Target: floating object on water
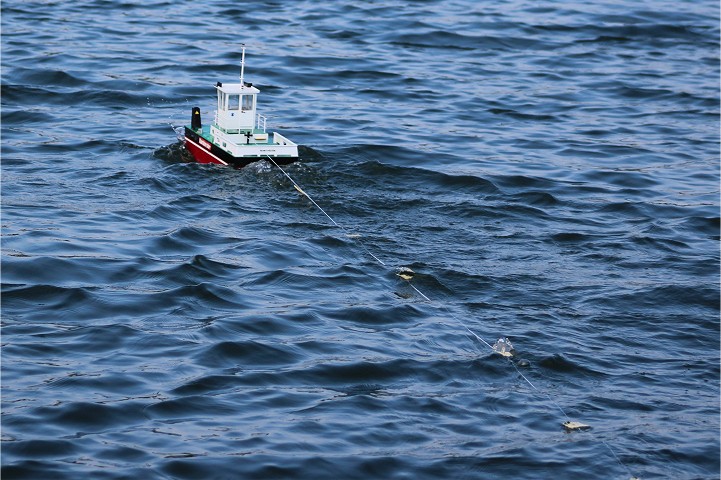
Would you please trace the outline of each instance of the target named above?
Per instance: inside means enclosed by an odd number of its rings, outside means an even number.
[[[395,274],[405,280],[408,280],[412,279],[415,274],[415,273],[412,269],[405,267],[403,267],[399,269],[399,271]]]
[[[295,186],[294,184],[295,189],[302,195],[308,197],[307,193],[304,191],[296,184]]]
[[[199,107],[193,107],[190,126],[185,126],[184,140],[186,148],[197,162],[229,165],[238,168],[259,160],[270,158],[279,164],[287,164],[298,160],[298,145],[277,132],[266,132],[266,117],[256,113],[256,102],[259,89],[244,81],[245,47],[243,45],[240,75],[240,83],[216,83],[217,98],[217,108],[213,123],[203,125]]]
[[[591,427],[588,425],[578,422],[571,421],[567,421],[563,423],[564,428],[570,431],[577,430],[589,430]]]
[[[514,349],[509,339],[507,338],[500,338],[492,347],[494,352],[506,357],[512,357],[514,353]]]

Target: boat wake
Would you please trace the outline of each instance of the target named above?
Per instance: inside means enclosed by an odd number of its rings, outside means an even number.
[[[187,150],[185,148],[182,140],[178,138],[178,141],[168,145],[160,147],[154,150],[153,156],[164,161],[174,163],[185,163],[194,161]]]

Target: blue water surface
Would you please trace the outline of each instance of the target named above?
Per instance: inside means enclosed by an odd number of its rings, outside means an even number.
[[[719,4],[686,0],[601,0],[594,2],[507,0],[272,2],[123,0],[31,1],[7,0],[2,3],[2,479],[216,479],[255,478],[340,479],[610,479],[717,479],[719,466]],[[247,46],[245,78],[260,89],[259,108],[269,125],[301,145],[301,161],[280,170],[264,161],[240,170],[190,163],[175,133],[198,105],[206,122],[212,120],[216,81],[238,81],[241,43]],[[515,346],[515,357],[504,358],[489,348],[502,336]],[[561,425],[570,419],[592,428],[568,431]],[[395,275],[402,266],[416,272],[409,281]],[[288,175],[317,203],[296,191]]]

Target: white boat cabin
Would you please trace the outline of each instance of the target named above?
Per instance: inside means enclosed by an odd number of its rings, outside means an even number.
[[[216,86],[218,103],[216,112],[215,123],[218,129],[227,134],[238,134],[249,131],[252,132],[256,127],[256,101],[259,90],[250,84],[243,83],[233,84],[223,84],[218,82]]]

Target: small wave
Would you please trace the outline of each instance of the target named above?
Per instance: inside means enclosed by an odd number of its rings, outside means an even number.
[[[445,49],[475,50],[479,49],[488,50],[547,50],[555,48],[556,44],[536,38],[530,38],[507,36],[477,36],[436,30],[424,33],[394,33],[387,35],[387,39],[390,43],[405,47],[423,47]]]
[[[228,341],[213,345],[197,356],[197,361],[201,364],[210,367],[219,367],[237,365],[252,365],[254,369],[268,366],[293,364],[302,358],[291,345],[272,345],[255,341],[232,342]]]
[[[706,217],[695,216],[685,219],[683,223],[685,227],[693,231],[694,233],[706,235],[708,239],[719,240],[719,233],[721,229],[721,218],[717,217]]]
[[[220,415],[228,415],[236,413],[239,406],[230,404],[206,395],[200,396],[193,395],[174,399],[160,401],[144,408],[144,414],[153,419],[163,419],[177,421],[184,419],[189,419],[196,418],[200,416],[207,416],[208,412],[215,412]]]
[[[58,70],[53,70],[38,68],[20,70],[15,69],[13,77],[19,85],[28,86],[33,86],[52,85],[66,87],[77,87],[88,88],[93,83],[79,78],[66,71]]]
[[[573,361],[564,355],[558,354],[554,354],[554,355],[543,358],[536,362],[538,366],[555,372],[567,374],[596,376],[602,376],[602,373],[594,370],[587,366]]]
[[[457,193],[473,193],[482,194],[497,193],[498,189],[493,182],[487,179],[469,175],[455,175],[409,166],[398,166],[377,161],[370,161],[356,165],[354,176],[365,176],[379,183],[385,177],[392,177],[394,184],[403,185],[407,188],[426,188],[429,183],[446,189],[450,188]]]
[[[496,115],[507,115],[515,119],[522,120],[545,121],[553,121],[558,119],[558,117],[554,115],[542,114],[535,114],[517,111],[517,110],[505,108],[492,108],[487,111]]]
[[[656,287],[636,288],[630,291],[613,294],[606,293],[603,297],[590,297],[587,302],[617,308],[623,308],[628,311],[636,311],[651,307],[657,310],[668,311],[683,311],[687,312],[718,311],[721,306],[716,288],[695,286],[691,288],[683,285],[663,285]]]
[[[27,458],[37,459],[31,462],[37,464],[39,459],[47,458],[52,459],[63,458],[77,454],[79,450],[78,446],[73,442],[66,440],[56,440],[35,439],[31,440],[22,440],[10,442],[3,442],[3,449],[9,454]],[[3,467],[3,476],[7,475],[12,478],[22,478],[26,471],[32,475],[37,471],[33,467],[26,469],[22,465],[9,468]]]
[[[541,191],[531,191],[519,193],[509,196],[509,200],[516,201],[527,205],[547,207],[559,205],[561,203],[552,193]]]
[[[585,26],[584,34],[597,34],[595,38],[591,39],[579,40],[579,42],[596,42],[600,43],[615,42],[638,42],[646,45],[660,46],[670,43],[677,45],[681,42],[693,43],[703,39],[706,36],[699,32],[697,27],[690,25],[648,23],[646,24],[598,26],[600,25]]]
[[[124,402],[119,405],[107,405],[84,401],[79,401],[59,405],[55,407],[42,407],[35,409],[34,414],[38,419],[75,430],[80,429],[85,432],[97,432],[111,428],[119,428],[145,421],[145,417],[142,411],[142,405],[138,402]]]
[[[76,305],[87,302],[92,298],[95,287],[67,287],[37,284],[38,285],[3,284],[3,301],[4,307],[9,307],[11,311],[14,310],[20,311],[28,309],[46,308],[60,311],[70,309]]]
[[[152,238],[147,245],[148,252],[157,252],[161,255],[184,253],[196,254],[198,245],[230,245],[237,240],[204,228],[194,227],[182,227],[159,237]],[[182,200],[186,217],[188,213],[188,208],[200,201],[203,196],[186,197]]]

